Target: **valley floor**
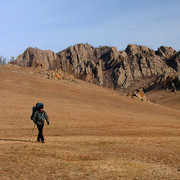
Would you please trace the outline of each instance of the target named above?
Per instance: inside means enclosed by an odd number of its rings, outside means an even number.
[[[148,102],[143,102],[123,96],[117,92],[80,81],[76,83],[63,80],[53,80],[43,79],[34,69],[20,68],[15,66],[7,65],[5,66],[0,66],[0,179],[47,179],[51,180],[60,179],[84,179],[88,180],[103,179],[144,179],[171,179],[176,180],[180,179],[180,113],[179,108],[180,102],[177,100],[174,106],[164,99],[156,99],[159,104]],[[37,129],[36,127],[30,143],[29,140],[34,125],[30,119],[32,106],[37,102],[42,102],[45,106],[45,110],[49,116],[50,122],[49,126],[45,125],[44,129],[45,143],[36,143]],[[156,97],[151,94],[148,94],[150,98]],[[177,99],[180,94],[176,94]]]

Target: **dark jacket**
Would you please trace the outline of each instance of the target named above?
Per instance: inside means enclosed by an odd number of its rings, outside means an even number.
[[[33,117],[32,118],[35,123],[36,124],[42,126],[44,125],[44,117],[46,119],[47,123],[48,124],[49,124],[49,120],[46,112],[45,111],[39,112],[41,111],[36,111]]]

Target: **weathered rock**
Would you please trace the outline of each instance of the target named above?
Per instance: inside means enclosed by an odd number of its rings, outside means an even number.
[[[177,53],[175,50],[172,49],[174,48],[162,46],[159,48],[158,49],[156,52],[156,54],[157,54],[164,59],[168,59],[172,57],[173,55]]]
[[[132,90],[135,88],[146,87],[151,79],[154,81],[154,77],[158,77],[165,73],[167,74],[174,73],[176,72],[170,67],[164,61],[160,56],[156,55],[154,51],[144,46],[131,45],[127,45],[126,51],[121,53],[121,57],[123,57],[123,59],[119,64],[118,66],[114,66],[113,77],[112,75],[113,81],[113,83],[116,88],[118,87],[122,89],[123,88],[127,89]]]
[[[16,65],[17,64],[21,66],[30,67],[38,67],[50,69],[53,65],[54,60],[58,58],[57,57],[56,53],[53,52],[49,50],[45,51],[35,48],[27,48],[25,52],[17,57],[16,61]]]
[[[93,83],[103,86],[109,87],[113,87],[116,89],[125,90],[133,92],[134,90],[142,87],[147,89],[149,88],[156,87],[166,80],[165,80],[168,76],[172,77],[178,74],[180,70],[180,53],[178,53],[171,48],[162,46],[156,52],[149,48],[144,46],[128,45],[125,51],[119,51],[114,47],[103,47],[95,48],[87,44],[77,44],[55,54],[54,52],[50,51],[44,51],[37,49],[29,48],[22,54],[17,57],[16,63],[21,66],[32,67],[36,67],[50,69],[55,70],[55,69],[72,74],[77,78]],[[50,78],[52,77],[57,79],[66,78],[58,73],[54,75],[47,76]]]
[[[137,90],[133,93],[132,97],[136,97],[138,99],[142,101],[149,101],[146,97],[142,89],[139,89]]]
[[[180,74],[180,51],[177,53],[169,59],[167,60],[167,64],[171,67],[177,72]]]

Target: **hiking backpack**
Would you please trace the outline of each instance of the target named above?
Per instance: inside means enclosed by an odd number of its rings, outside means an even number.
[[[43,109],[44,105],[43,103],[39,103],[39,102],[35,105],[37,106],[33,106],[32,111],[31,120],[33,120],[33,115],[34,117],[35,112],[41,109]]]

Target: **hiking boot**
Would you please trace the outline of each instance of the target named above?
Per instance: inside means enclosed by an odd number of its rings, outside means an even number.
[[[40,141],[41,140],[37,140],[38,144]]]
[[[43,140],[42,143],[45,143]]]

